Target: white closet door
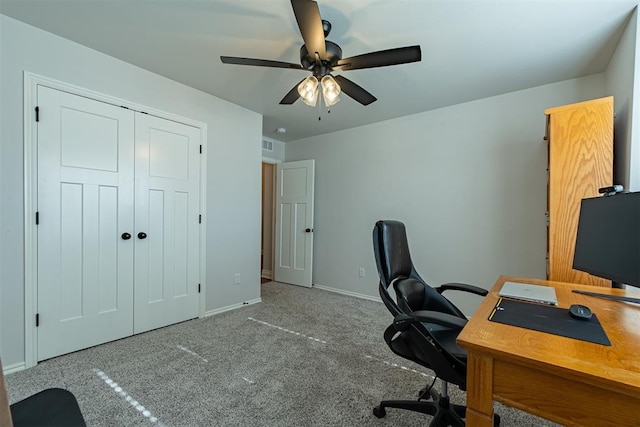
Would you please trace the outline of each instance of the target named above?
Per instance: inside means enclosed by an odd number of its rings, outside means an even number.
[[[200,205],[199,200],[201,131],[197,128],[136,112],[135,133],[136,137],[135,186],[135,308],[134,331],[137,333],[197,317],[199,306],[199,223]]]
[[[37,91],[40,120],[38,124],[38,208],[39,214],[38,237],[38,309],[40,325],[37,329],[38,361],[130,335],[133,331],[133,255],[134,239],[123,240],[123,233],[133,234],[133,192],[134,114],[129,110],[40,86]]]

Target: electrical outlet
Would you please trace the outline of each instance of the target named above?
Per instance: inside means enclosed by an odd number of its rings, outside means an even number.
[[[360,278],[364,278],[365,276],[365,269],[361,267],[359,270],[359,276]]]
[[[240,284],[240,273],[235,273],[235,284]]]

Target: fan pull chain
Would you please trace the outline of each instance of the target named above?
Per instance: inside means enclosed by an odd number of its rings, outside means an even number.
[[[323,98],[321,97],[319,97],[318,103],[319,115],[318,120],[321,121],[322,104]],[[327,108],[327,113],[330,114],[331,112],[331,108],[329,105]]]

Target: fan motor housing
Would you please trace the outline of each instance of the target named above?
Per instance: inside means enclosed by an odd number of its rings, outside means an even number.
[[[331,67],[335,66],[340,59],[342,59],[342,49],[337,44],[327,40],[325,40],[325,57],[320,60],[321,64],[318,64],[315,57],[315,52],[312,56],[308,51],[305,45],[302,45],[300,49],[300,61],[302,66],[307,69],[312,71],[316,74],[323,76],[329,73]]]

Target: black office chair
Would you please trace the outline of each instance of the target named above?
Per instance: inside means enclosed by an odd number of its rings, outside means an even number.
[[[74,395],[67,390],[56,388],[46,389],[13,404],[9,404],[3,375],[0,379],[0,426],[5,427],[34,427],[38,426],[57,427],[85,427],[86,423]],[[2,364],[0,360],[0,375],[2,372]]]
[[[55,426],[64,427],[85,427],[86,424],[75,397],[72,393],[67,390],[58,388],[49,388],[10,405],[10,409],[14,427],[26,426],[24,427],[44,426],[51,427]]]
[[[433,388],[435,381],[420,391],[416,400],[384,400],[372,410],[377,418],[385,417],[387,407],[412,410],[434,416],[429,426],[464,426],[466,406],[449,403],[448,383],[456,384],[462,391],[466,390],[466,351],[456,344],[456,338],[467,322],[466,316],[442,294],[446,290],[454,290],[468,292],[484,297],[489,291],[472,285],[456,283],[447,283],[433,289],[422,279],[414,267],[410,256],[405,227],[402,222],[385,220],[376,222],[373,232],[374,253],[380,279],[379,292],[383,302],[394,317],[394,322],[384,331],[384,339],[392,351],[398,355],[432,370],[442,383],[441,393]],[[396,302],[388,291],[391,285],[396,295]],[[494,417],[494,425],[499,426],[499,416]]]

